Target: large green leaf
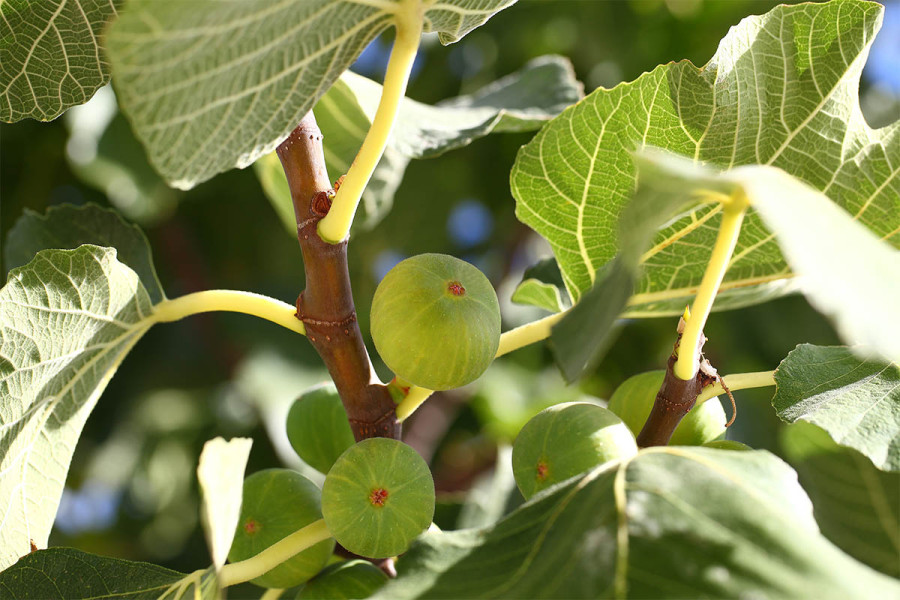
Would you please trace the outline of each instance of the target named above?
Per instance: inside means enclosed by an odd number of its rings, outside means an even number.
[[[824,535],[855,558],[893,577],[900,577],[900,474],[878,471],[868,459],[854,450],[837,445],[823,430],[811,424],[800,422],[783,429],[782,442],[788,457],[799,473],[801,483],[812,499],[815,517]]]
[[[4,248],[7,271],[29,263],[41,249],[73,249],[83,244],[93,244],[117,249],[117,259],[135,271],[138,275],[152,302],[157,303],[166,298],[154,268],[152,254],[147,240],[140,228],[125,221],[114,211],[90,204],[84,206],[62,205],[49,208],[44,215],[27,210],[9,232]]]
[[[802,420],[820,426],[839,444],[853,448],[866,456],[881,470],[900,472],[900,368],[897,364],[859,359],[848,347],[825,347],[802,344],[788,354],[775,372],[776,392],[772,402],[779,416],[787,422]]]
[[[69,107],[86,102],[109,78],[109,69],[98,38],[103,29],[114,18],[121,0],[42,0],[37,2],[7,0],[0,3],[0,121],[13,122],[29,117],[46,121],[54,119]]]
[[[45,548],[77,439],[92,408],[126,354],[152,324],[152,301],[136,272],[116,259],[116,250],[85,244],[74,250],[42,250],[28,265],[11,271],[7,284],[0,290],[0,474],[0,507],[4,516],[0,524],[0,570],[6,567],[28,552],[32,542]]]
[[[602,467],[545,491],[491,528],[424,535],[398,563],[399,577],[382,589],[374,598],[737,598],[749,595],[762,598],[859,598],[892,597],[900,593],[900,584],[844,555],[817,531],[808,499],[797,483],[795,473],[778,459],[763,451],[738,452],[696,448],[672,447],[645,450],[629,461]]]
[[[523,131],[536,129],[583,96],[568,59],[556,56],[544,56],[530,62],[521,69],[486,86],[475,93],[447,100],[432,106],[406,98],[402,100],[397,121],[385,152],[363,195],[359,216],[355,221],[366,227],[373,227],[389,209],[410,158],[428,158],[468,144],[493,132]],[[348,171],[373,120],[382,92],[381,84],[347,71],[316,104],[314,111],[325,140],[324,147],[327,169],[334,179]],[[277,156],[273,153],[257,161],[257,173],[267,194],[291,232],[295,234],[296,225],[288,187]]]
[[[721,168],[758,163],[778,167],[824,193],[872,231],[896,247],[900,240],[900,124],[874,131],[866,125],[858,104],[859,78],[871,44],[881,24],[883,8],[875,2],[847,1],[780,6],[762,16],[746,18],[729,32],[708,64],[700,69],[685,61],[660,66],[630,83],[596,91],[552,121],[519,154],[510,179],[519,218],[550,241],[571,295],[577,300],[591,288],[600,269],[618,253],[617,219],[636,186],[636,168],[631,152],[651,144]],[[697,289],[713,245],[721,211],[718,205],[704,205],[663,227],[641,258],[644,268],[627,314],[631,316],[679,315]],[[722,309],[758,302],[791,291],[791,273],[775,241],[757,213],[747,217],[716,307]]]
[[[248,0],[241,2],[162,0],[131,0],[110,30],[107,39],[117,94],[138,135],[148,149],[150,161],[173,186],[187,189],[227,169],[247,166],[276,147],[363,50],[368,43],[394,22],[394,11],[406,10],[409,3],[393,0]],[[426,31],[440,32],[443,44],[454,42],[515,0],[440,0],[421,4]]]
[[[20,600],[98,600],[102,599],[153,600],[211,600],[219,595],[214,571],[210,570],[187,575],[155,565],[95,555],[71,548],[53,548],[31,553],[0,574],[0,596]]]

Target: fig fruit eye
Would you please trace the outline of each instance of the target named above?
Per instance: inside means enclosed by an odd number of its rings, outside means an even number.
[[[622,418],[635,435],[639,433],[650,413],[657,393],[665,377],[665,370],[655,370],[632,376],[621,384],[615,391],[609,400],[609,409]],[[718,398],[711,398],[693,409],[685,416],[676,428],[668,445],[700,445],[720,438],[725,435],[727,416]]]
[[[327,567],[303,587],[297,596],[295,600],[352,599],[368,598],[388,581],[387,575],[382,571],[367,561],[357,559],[334,564]]]
[[[289,411],[286,423],[287,435],[292,446],[302,460],[323,474],[327,473],[339,456],[355,442],[342,402],[333,384],[327,383],[307,390],[294,402]]]
[[[606,408],[584,402],[571,402],[556,405],[541,411],[522,428],[514,443],[512,458],[514,476],[517,484],[524,497],[528,499],[545,488],[607,462],[634,456],[638,451],[634,436],[621,419]]]
[[[371,333],[378,353],[391,370],[406,381],[433,390],[446,390],[462,386],[477,379],[491,363],[498,349],[500,334],[500,312],[496,293],[487,278],[473,265],[451,256],[438,254],[423,254],[401,261],[382,280],[375,293],[371,310]]]
[[[398,555],[406,550],[414,538],[430,526],[434,513],[435,500],[434,483],[428,466],[418,453],[409,446],[399,441],[385,438],[370,438],[362,441],[350,448],[340,456],[326,477],[322,494],[323,515],[329,530],[338,542],[348,550],[361,556],[372,558],[384,558]]]
[[[245,479],[243,487],[243,498],[240,517],[234,540],[228,556],[232,563],[250,558],[287,536],[321,518],[321,495],[319,489],[310,481],[295,471],[278,468],[256,472]],[[325,566],[334,549],[334,540],[329,538],[303,551],[251,582],[269,588],[289,588],[309,580]]]

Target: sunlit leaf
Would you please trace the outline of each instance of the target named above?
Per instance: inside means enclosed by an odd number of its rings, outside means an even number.
[[[900,368],[897,364],[860,359],[847,347],[824,347],[801,343],[782,361],[775,373],[776,393],[772,402],[779,416],[789,422],[806,421],[822,427],[839,444],[853,448],[866,456],[881,470],[900,472]]]
[[[200,456],[197,474],[203,498],[202,519],[214,567],[219,570],[224,564],[231,546],[239,520],[242,500],[244,472],[252,443],[250,438],[235,438],[227,441],[222,437],[207,441]]]

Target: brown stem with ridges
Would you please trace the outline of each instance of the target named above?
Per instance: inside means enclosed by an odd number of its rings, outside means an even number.
[[[374,437],[400,438],[401,426],[396,416],[395,404],[388,391],[375,374],[358,325],[349,275],[347,257],[347,239],[334,245],[323,241],[317,233],[318,222],[328,213],[333,192],[325,165],[321,133],[311,111],[301,121],[299,125],[277,149],[291,191],[306,276],[306,287],[297,300],[297,317],[304,323],[309,340],[322,358],[340,395],[356,440]]]
[[[637,438],[637,446],[643,447],[667,445],[680,422],[694,406],[702,389],[716,381],[700,369],[692,379],[682,380],[675,375],[674,367],[677,360],[681,337],[680,332],[674,348],[667,362],[666,374],[648,418]],[[703,362],[702,347],[706,340],[701,332],[698,347],[694,350],[699,356],[698,362]]]

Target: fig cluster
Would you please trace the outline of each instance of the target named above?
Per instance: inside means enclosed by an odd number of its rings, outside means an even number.
[[[377,287],[371,310],[371,332],[376,349],[384,362],[397,376],[413,384],[432,390],[447,390],[465,385],[475,380],[487,369],[497,352],[500,336],[500,311],[496,293],[485,275],[472,265],[455,257],[438,254],[422,254],[404,260],[391,269]]]

